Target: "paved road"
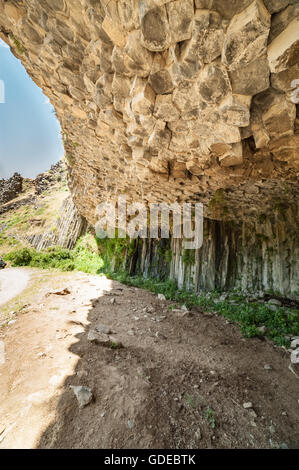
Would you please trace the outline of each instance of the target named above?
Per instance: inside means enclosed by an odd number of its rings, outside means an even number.
[[[21,269],[15,268],[8,268],[0,271],[0,305],[4,304],[15,297],[23,291],[26,287],[28,283],[30,277],[29,273]]]

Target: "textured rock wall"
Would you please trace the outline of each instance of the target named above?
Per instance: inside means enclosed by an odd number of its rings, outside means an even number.
[[[28,242],[36,249],[40,251],[52,246],[58,246],[69,249],[73,249],[77,241],[85,232],[87,228],[87,222],[78,212],[70,196],[63,201],[60,211],[60,216],[56,223],[54,231],[38,233],[27,237]]]
[[[15,173],[11,178],[7,179],[0,179],[0,205],[4,204],[10,201],[18,196],[22,191],[23,183],[23,179],[21,175],[17,173]]]
[[[244,222],[238,225],[231,223],[206,219],[204,223],[204,242],[202,248],[198,250],[183,250],[181,239],[163,240],[144,240],[140,241],[136,252],[126,257],[122,267],[127,269],[133,274],[140,274],[151,277],[171,278],[177,281],[178,286],[198,292],[205,290],[238,288],[244,291],[275,291],[287,296],[294,295],[299,295],[299,261],[298,232],[295,221],[297,216],[290,209],[276,214],[275,220],[261,218],[254,224]]]
[[[43,250],[51,246],[57,246],[72,249],[75,245],[79,237],[85,233],[87,226],[87,221],[78,211],[66,186],[66,169],[65,164],[61,161],[51,166],[49,171],[41,173],[34,179],[24,178],[17,173],[11,178],[0,181],[0,215],[4,216],[0,219],[0,231],[6,239],[16,239],[23,245],[27,246],[27,241],[38,250]],[[5,199],[9,196],[10,202],[6,203]],[[14,222],[15,218],[20,220],[19,224]],[[27,227],[25,229],[22,223],[26,223]],[[1,195],[5,200],[1,202]],[[24,211],[18,212],[23,207]]]
[[[130,0],[0,0],[0,34],[20,59],[33,79],[50,98],[62,126],[65,148],[69,163],[70,184],[76,205],[89,222],[94,223],[94,210],[98,202],[114,199],[120,193],[125,193],[129,200],[150,202],[199,201],[205,203],[205,216],[222,219],[256,218],[259,213],[271,213],[278,202],[293,204],[298,198],[298,121],[291,82],[299,78],[298,51],[298,21],[299,5],[297,0]],[[225,211],[212,211],[214,192],[221,189],[225,199]]]

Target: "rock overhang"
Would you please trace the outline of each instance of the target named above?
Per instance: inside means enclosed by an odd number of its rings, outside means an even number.
[[[298,106],[294,100],[294,81],[299,78],[298,51],[298,29],[299,3],[293,0],[243,0],[239,1],[207,0],[97,0],[46,0],[6,1],[0,0],[0,35],[22,61],[29,74],[51,100],[61,124],[69,172],[69,182],[75,203],[83,215],[93,224],[97,204],[107,200],[116,201],[119,194],[125,194],[130,202],[203,202],[206,217],[238,220],[255,218],[260,214],[272,214],[277,204],[294,205],[298,198]]]

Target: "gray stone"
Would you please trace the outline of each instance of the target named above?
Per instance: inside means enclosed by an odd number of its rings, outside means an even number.
[[[263,0],[266,7],[271,15],[280,11],[281,10],[285,9],[289,4],[290,2],[290,0]]]
[[[174,84],[173,84],[171,76],[168,70],[160,70],[156,72],[151,74],[149,78],[149,83],[154,91],[158,94],[161,95],[165,94],[170,93],[174,90]]]
[[[154,116],[159,119],[165,121],[169,122],[178,120],[180,117],[180,113],[178,109],[174,106],[172,99],[172,95],[157,95],[156,98],[154,112]]]
[[[205,9],[215,10],[221,14],[225,19],[231,19],[235,15],[239,13],[245,9],[253,0],[231,0],[228,2],[221,0],[195,0],[196,8]]]
[[[291,352],[291,363],[294,364],[299,364],[299,348],[296,349]]]
[[[279,306],[283,305],[282,304],[280,300],[273,298],[268,300],[268,304]]]
[[[290,348],[295,349],[298,347],[299,347],[299,339],[293,339],[291,343]]]
[[[155,99],[155,94],[151,87],[146,81],[141,81],[140,79],[132,85],[132,89],[131,94],[133,96],[132,101],[132,110],[135,114],[140,115],[147,115],[152,114],[154,109]]]
[[[131,428],[131,431],[134,427],[134,422],[133,421],[129,419],[128,422],[128,426],[130,430]]]
[[[269,36],[269,44],[281,33],[284,31],[294,18],[298,17],[299,13],[299,3],[295,0],[288,7],[276,14],[272,16],[271,21],[271,28]]]
[[[175,43],[183,41],[191,38],[192,32],[193,21],[194,13],[194,9],[193,0],[186,0],[183,2],[180,0],[176,0],[174,1],[168,2],[166,6],[169,25],[169,30],[171,43]]]
[[[251,126],[256,145],[258,148],[265,147],[271,139],[277,139],[286,136],[291,136],[294,132],[294,125],[296,114],[296,105],[288,101],[284,95],[272,89],[270,89],[265,92],[254,97],[252,108],[252,119]]]
[[[280,449],[288,449],[288,447],[286,443],[281,443],[280,445]]]
[[[251,409],[253,405],[252,404],[251,402],[247,402],[243,403],[243,408],[246,409]]]
[[[93,394],[90,388],[85,386],[70,386],[70,387],[73,391],[78,401],[80,409],[90,404],[93,399]]]
[[[0,258],[0,269],[4,269],[6,266],[6,264],[2,258]]]
[[[221,17],[217,12],[208,10],[196,10],[194,20],[194,24],[192,34],[192,38],[189,44],[189,50],[193,49],[202,63],[210,63],[219,57],[220,57],[224,40],[224,31],[222,27]]]
[[[220,115],[225,122],[230,125],[234,125],[240,127],[245,127],[249,125],[250,121],[250,112],[251,96],[239,95],[232,94],[230,95],[222,101],[219,110]]]
[[[124,50],[125,53],[124,58],[124,64],[127,70],[133,74],[142,77],[146,77],[150,74],[153,64],[154,54],[141,45],[141,35],[139,30],[136,31],[133,31],[128,34],[127,41]]]
[[[229,76],[233,93],[243,95],[252,96],[262,92],[269,88],[270,81],[269,77],[270,75],[270,71],[267,56],[264,54],[257,58],[253,59],[250,63],[246,64],[238,65],[233,68],[229,69]]]
[[[113,333],[113,331],[110,327],[103,324],[96,324],[94,330],[99,333],[103,333],[108,335]]]
[[[299,62],[287,69],[275,74],[271,74],[271,86],[276,89],[283,92],[287,95],[289,100],[291,100],[294,90],[298,85],[297,81],[299,76]]]
[[[268,35],[269,35],[270,25],[270,16],[268,12],[265,8],[261,0],[255,0],[244,10],[233,18],[229,25],[225,39],[223,48],[222,57],[223,62],[231,68],[235,68],[237,64],[247,64],[254,60],[261,55],[266,52]]]
[[[143,0],[139,2],[139,12],[142,37],[142,43],[149,51],[162,51],[168,48],[171,42],[171,38],[169,28],[166,8],[164,5],[160,6],[153,0]]]
[[[218,103],[231,91],[230,82],[225,68],[220,65],[211,64],[206,66],[203,70],[200,75],[199,84],[199,92],[204,101],[208,103]]]
[[[224,167],[231,167],[241,165],[243,162],[243,149],[242,144],[243,143],[239,142],[238,143],[234,143],[230,145],[230,150],[222,154],[219,158],[220,165]]]
[[[88,333],[87,337],[88,341],[89,341],[95,344],[107,347],[111,347],[113,345],[120,347],[122,346],[122,343],[117,339],[109,334],[100,332],[96,330],[90,330]]]
[[[165,301],[166,300],[166,296],[165,298],[164,294],[160,294],[162,293],[158,294],[158,299],[162,301]]]
[[[261,334],[265,334],[267,330],[266,326],[263,325],[263,326],[257,328],[257,329]]]

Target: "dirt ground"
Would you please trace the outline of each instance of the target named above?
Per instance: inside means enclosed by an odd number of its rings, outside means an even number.
[[[17,269],[8,268],[0,271],[0,305],[7,303],[10,299],[15,297],[25,289],[28,283],[29,277],[29,273],[21,269]]]
[[[152,293],[123,285],[105,278],[78,273],[57,274],[52,272],[31,270],[31,275],[42,279],[41,285],[31,293],[30,303],[19,311],[14,321],[0,329],[0,339],[5,345],[5,361],[0,366],[0,448],[262,448],[274,448],[285,444],[290,448],[299,448],[299,379],[289,369],[289,353],[267,341],[242,338],[237,326],[216,315],[194,310],[191,314],[168,309],[172,302],[160,300]],[[110,327],[115,338],[123,344],[123,348],[111,348],[88,341],[88,332],[100,323]],[[93,401],[82,409],[79,405],[71,386],[82,385],[92,388]],[[69,289],[70,293],[59,295],[52,292]],[[245,409],[242,404],[252,402],[252,408]]]

